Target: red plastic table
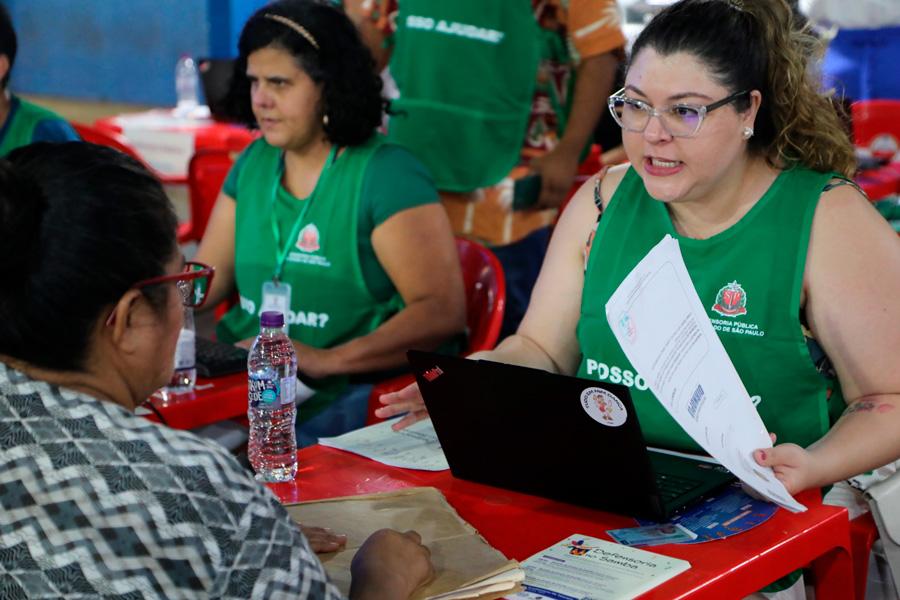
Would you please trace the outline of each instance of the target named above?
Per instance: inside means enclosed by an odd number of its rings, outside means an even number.
[[[152,396],[149,400],[168,426],[177,429],[191,429],[247,414],[247,376],[245,372],[211,379],[198,379],[195,391],[180,395],[168,401],[157,395]],[[161,420],[154,414],[147,414],[147,418],[157,422]]]
[[[604,530],[635,525],[630,518],[456,479],[448,471],[430,472],[394,468],[346,452],[314,445],[299,452],[299,471],[295,482],[269,485],[284,503],[386,491],[415,486],[432,486],[440,489],[461,516],[479,530],[490,543],[508,556],[520,561],[574,533],[609,539]],[[781,509],[767,522],[749,531],[724,540],[694,545],[668,545],[653,547],[653,551],[690,561],[690,569],[643,595],[641,599],[707,599],[740,598],[794,570],[811,564],[814,574],[817,600],[854,598],[847,509],[821,504],[818,493],[810,491],[799,495],[798,499],[810,509],[795,515]]]
[[[171,116],[171,110],[153,110],[140,113],[128,113],[99,119],[93,124],[97,128],[111,134],[121,135],[128,123],[141,123],[141,127],[163,132],[192,132],[194,139],[194,152],[210,149],[222,149],[230,151],[242,148],[247,145],[255,138],[255,134],[243,126],[219,122],[209,119],[177,119]],[[187,162],[183,172],[166,174],[187,178]],[[141,148],[135,145],[135,150],[140,154]]]

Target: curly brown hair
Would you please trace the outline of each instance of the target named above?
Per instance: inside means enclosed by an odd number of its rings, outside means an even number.
[[[663,56],[683,52],[692,54],[706,65],[722,85],[732,92],[759,89],[763,99],[755,122],[755,134],[748,143],[750,151],[765,158],[772,167],[784,169],[799,164],[820,172],[834,171],[850,177],[856,169],[853,147],[836,103],[821,92],[818,75],[811,65],[822,50],[820,43],[809,31],[808,26],[795,24],[793,12],[785,0],[682,0],[661,12],[645,27],[632,48],[632,57],[636,57],[644,47],[650,47]],[[750,99],[748,95],[735,102],[738,112],[749,108]]]

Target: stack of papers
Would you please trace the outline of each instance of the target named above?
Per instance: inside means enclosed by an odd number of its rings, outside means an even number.
[[[415,600],[446,600],[468,598],[498,598],[517,589],[525,574],[516,561],[508,559],[484,540],[473,527],[460,518],[436,488],[408,488],[393,492],[331,499],[284,506],[297,523],[331,528],[334,532],[346,534],[348,539],[345,549],[338,552],[319,555],[332,582],[347,596],[350,586],[350,567],[353,557],[366,538],[379,529],[388,528],[400,531],[415,530],[422,536],[422,543],[429,548],[436,576],[411,597]]]
[[[319,444],[357,454],[391,466],[403,468],[433,471],[447,470],[449,467],[430,419],[422,420],[401,431],[395,431],[390,427],[398,418],[394,419],[349,432],[339,436],[319,439]]]
[[[690,562],[617,544],[580,534],[574,534],[527,559],[522,565],[525,570],[525,592],[510,596],[508,600],[575,600],[592,599],[615,600],[633,598],[659,585],[665,581],[690,568]]]

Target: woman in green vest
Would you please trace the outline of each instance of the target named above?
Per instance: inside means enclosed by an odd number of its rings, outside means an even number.
[[[624,88],[610,99],[611,112],[623,130],[623,143],[630,162],[586,183],[560,220],[520,330],[488,355],[492,359],[629,385],[648,444],[696,452],[700,448],[672,420],[625,357],[607,323],[603,308],[614,290],[637,263],[667,234],[677,239],[697,293],[767,427],[781,444],[755,453],[758,464],[772,467],[791,493],[828,485],[900,458],[900,262],[900,240],[848,178],[854,171],[853,149],[829,100],[821,95],[806,71],[814,39],[793,28],[791,11],[784,0],[682,0],[660,13],[636,40]],[[399,427],[425,416],[418,390],[411,388],[383,397],[379,417],[411,411]]]
[[[18,48],[18,39],[8,10],[0,3],[0,157],[5,156],[16,148],[40,141],[55,142],[77,141],[79,137],[70,124],[58,115],[49,110],[27,101],[11,93],[9,83]]]
[[[241,299],[219,322],[216,333],[221,340],[247,345],[258,332],[258,314],[266,309],[283,311],[296,349],[300,371],[312,380],[317,393],[300,407],[297,441],[313,444],[317,437],[339,434],[364,425],[369,384],[349,385],[405,364],[405,351],[411,347],[434,348],[463,331],[465,314],[462,278],[451,229],[430,178],[419,162],[403,149],[386,143],[376,132],[385,104],[371,58],[346,15],[328,5],[308,0],[285,0],[263,7],[250,18],[242,31],[233,89],[249,122],[258,124],[263,136],[244,151],[228,175],[197,256],[218,269],[209,304],[214,305],[236,290]]]

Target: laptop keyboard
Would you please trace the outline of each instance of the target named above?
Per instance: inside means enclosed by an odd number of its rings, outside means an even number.
[[[246,349],[222,342],[212,340],[197,336],[196,341],[196,366],[198,375],[205,378],[209,378],[222,376],[246,371],[248,354]]]
[[[681,496],[702,485],[702,482],[695,480],[657,472],[655,474],[656,484],[663,502],[671,501]]]

